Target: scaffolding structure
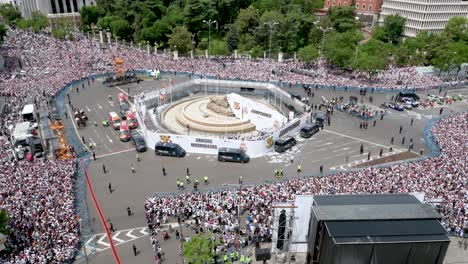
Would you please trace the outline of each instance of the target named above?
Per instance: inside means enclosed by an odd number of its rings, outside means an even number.
[[[275,258],[274,263],[291,263],[291,246],[292,238],[295,233],[294,231],[295,225],[295,210],[297,207],[293,201],[290,205],[273,205],[272,208],[274,217],[273,222],[279,224],[276,226],[274,225],[272,237],[272,246],[275,247]],[[284,252],[285,256],[284,261],[278,260],[278,255]],[[285,226],[284,234],[282,235],[278,232],[281,226]],[[281,248],[278,248],[278,242],[282,242]],[[283,209],[277,214],[275,209]],[[280,219],[284,211],[285,215],[284,219]],[[289,213],[287,213],[285,209],[289,209]]]
[[[71,150],[70,146],[68,143],[67,138],[65,132],[65,126],[63,122],[58,120],[54,120],[53,122],[52,120],[50,127],[53,131],[54,133],[57,137],[59,143],[59,147],[55,151],[55,155],[57,159],[65,160],[70,158],[73,155],[70,150]]]

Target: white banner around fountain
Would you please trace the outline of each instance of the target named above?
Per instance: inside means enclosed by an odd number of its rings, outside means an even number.
[[[249,120],[252,124],[256,126],[256,130],[262,131],[271,130],[276,130],[283,126],[283,125],[287,123],[287,118],[281,114],[273,108],[259,103],[247,98],[234,93],[231,93],[226,96],[229,104],[232,110],[236,117],[243,121]]]

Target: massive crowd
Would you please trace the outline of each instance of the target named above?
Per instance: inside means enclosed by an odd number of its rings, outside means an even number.
[[[92,74],[109,72],[113,70],[111,62],[115,57],[123,57],[128,69],[149,69],[160,68],[166,71],[180,72],[234,79],[245,79],[263,81],[285,81],[294,84],[303,83],[338,86],[425,89],[441,85],[441,81],[435,77],[417,75],[414,68],[397,69],[393,68],[382,72],[370,82],[359,73],[343,75],[327,68],[322,61],[315,70],[307,69],[304,64],[294,61],[282,63],[271,61],[234,60],[226,58],[219,60],[181,58],[175,62],[170,56],[154,55],[117,45],[103,49],[98,42],[89,40],[76,33],[73,41],[63,41],[52,38],[49,33],[36,34],[10,28],[0,50],[6,62],[5,69],[0,75],[0,95],[8,97],[3,115],[0,119],[0,208],[6,208],[9,216],[8,229],[10,233],[6,251],[0,259],[0,263],[62,263],[72,261],[79,237],[79,225],[73,202],[75,198],[73,191],[74,160],[65,161],[55,160],[15,161],[10,139],[10,126],[19,120],[18,113],[27,100],[34,96],[36,101],[55,96],[65,84]],[[271,216],[267,206],[274,202],[292,199],[298,194],[321,193],[345,193],[425,191],[428,197],[441,197],[449,203],[443,205],[446,226],[456,232],[460,231],[466,219],[465,208],[467,196],[464,177],[467,173],[464,149],[467,140],[466,129],[468,116],[464,114],[442,120],[434,130],[442,149],[442,155],[419,162],[398,165],[383,169],[369,168],[356,172],[320,178],[314,178],[246,188],[241,196],[230,190],[214,193],[197,193],[161,198],[149,198],[146,204],[149,223],[182,213],[189,217],[197,216],[205,229],[221,228],[230,232],[239,228],[255,237],[268,237],[271,233]],[[248,225],[240,225],[237,221],[235,208],[239,205],[248,212]],[[315,73],[313,75],[293,73],[292,69],[302,69]]]
[[[442,120],[433,127],[433,132],[441,148],[441,155],[416,162],[404,163],[383,168],[367,168],[353,172],[343,172],[329,176],[290,180],[276,183],[243,188],[241,195],[238,189],[206,193],[196,192],[164,197],[157,196],[148,198],[145,205],[147,212],[147,220],[150,228],[156,228],[155,223],[168,218],[181,218],[185,220],[195,220],[201,230],[224,234],[228,237],[226,244],[234,243],[235,238],[228,235],[238,230],[245,234],[245,238],[253,243],[270,239],[273,225],[271,212],[271,205],[276,202],[294,201],[296,195],[331,194],[387,193],[408,192],[425,192],[425,199],[441,199],[438,209],[443,215],[443,224],[446,229],[453,234],[462,235],[464,226],[468,224],[468,190],[466,186],[468,173],[466,151],[468,114],[463,113]],[[247,215],[245,223],[239,223],[239,210]],[[153,235],[152,240],[157,242],[157,236]]]

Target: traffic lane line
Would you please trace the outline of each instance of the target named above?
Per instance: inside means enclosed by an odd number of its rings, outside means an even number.
[[[367,143],[373,145],[382,147],[387,148],[389,148],[389,146],[387,146],[377,143],[373,142],[358,138],[343,134],[328,130],[324,129],[323,130],[323,131],[334,134],[353,139],[358,141]],[[395,148],[394,146],[394,150],[396,150],[399,148]],[[401,150],[400,148],[399,150]]]
[[[122,151],[117,151],[101,155],[100,156],[96,156],[96,158],[100,158],[114,155],[127,152],[131,151],[135,151],[135,149],[133,148],[128,148],[130,149],[120,150]]]

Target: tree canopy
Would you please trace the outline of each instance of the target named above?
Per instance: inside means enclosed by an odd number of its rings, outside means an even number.
[[[209,263],[213,260],[215,247],[219,244],[219,241],[213,239],[214,237],[212,233],[200,233],[202,234],[195,235],[190,238],[189,242],[183,242],[183,256],[187,263],[198,264],[204,264]]]
[[[0,233],[4,234],[4,235],[8,234],[8,230],[6,228],[8,222],[8,218],[7,211],[4,209],[0,209]]]

